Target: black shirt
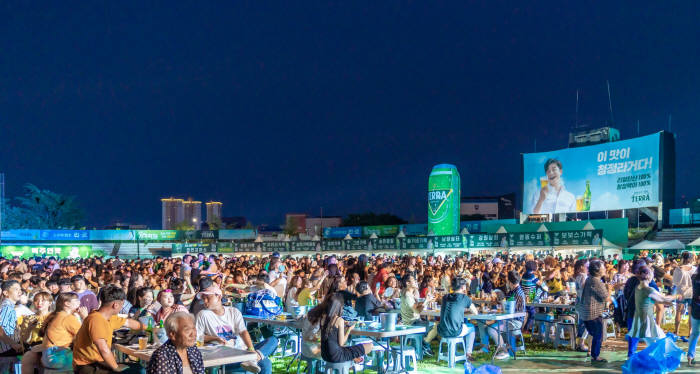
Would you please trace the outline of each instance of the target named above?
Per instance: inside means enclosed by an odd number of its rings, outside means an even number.
[[[453,294],[448,294],[443,297],[440,315],[440,322],[438,326],[438,334],[443,337],[457,337],[461,333],[464,322],[465,309],[470,307],[472,303],[470,298],[466,294],[460,293],[451,293]]]
[[[371,317],[374,312],[381,307],[382,304],[378,301],[374,295],[370,293],[371,294],[361,296],[357,298],[355,304],[355,308],[358,314],[358,317]]]

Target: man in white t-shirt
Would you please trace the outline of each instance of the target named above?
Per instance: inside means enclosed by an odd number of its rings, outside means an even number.
[[[240,364],[227,365],[227,368],[234,369],[241,367],[249,372],[265,374],[271,374],[271,361],[267,358],[276,350],[278,343],[277,337],[270,337],[255,345],[254,346],[242,315],[238,309],[232,307],[224,306],[221,301],[222,297],[222,292],[215,284],[200,292],[206,309],[200,311],[196,317],[196,327],[198,336],[203,335],[204,342],[216,342],[252,352],[257,352],[258,356],[257,362],[245,362]]]

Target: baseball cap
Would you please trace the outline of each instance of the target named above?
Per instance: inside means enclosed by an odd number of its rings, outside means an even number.
[[[274,252],[272,255],[272,257],[280,258],[278,257],[280,257],[280,253],[278,252]]]

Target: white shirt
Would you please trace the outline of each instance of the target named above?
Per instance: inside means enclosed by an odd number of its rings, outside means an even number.
[[[545,195],[545,199],[538,214],[550,214],[557,213],[576,212],[576,200],[574,195],[566,190],[562,181],[561,189],[557,192],[554,188],[548,188],[549,192]],[[539,192],[534,192],[530,210],[534,213],[534,209],[539,199]]]
[[[240,335],[243,331],[247,331],[246,324],[240,311],[236,308],[224,306],[224,315],[220,316],[207,309],[202,310],[197,314],[196,321],[196,326],[197,332],[212,336],[217,336],[227,341],[228,345],[233,339],[233,347],[239,349],[246,350],[247,348]]]

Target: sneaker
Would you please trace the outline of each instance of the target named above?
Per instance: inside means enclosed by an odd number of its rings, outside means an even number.
[[[242,368],[247,371],[256,374],[258,374],[261,370],[257,363],[258,362],[251,361],[241,362],[241,368]]]
[[[431,356],[435,355],[434,354],[429,343],[427,343],[423,342],[422,350],[424,355]]]
[[[508,353],[502,351],[497,354],[496,353],[495,359],[500,360],[504,360],[509,358],[510,357]]]
[[[591,359],[591,362],[594,363],[605,363],[609,362],[605,359],[598,357],[600,358],[595,359]]]

